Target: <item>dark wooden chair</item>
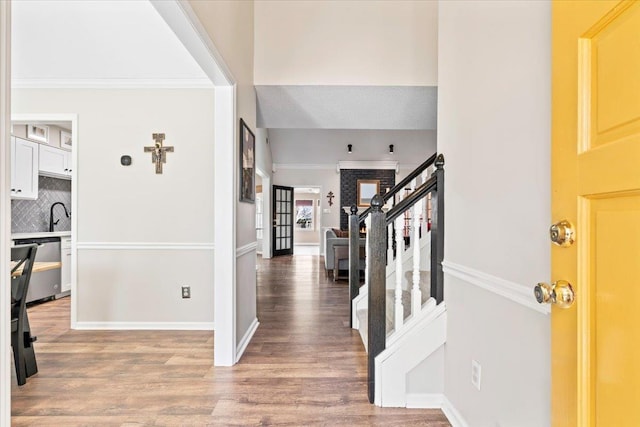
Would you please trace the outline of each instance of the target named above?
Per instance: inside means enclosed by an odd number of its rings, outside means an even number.
[[[18,385],[25,385],[28,373],[27,361],[25,354],[25,347],[31,347],[32,343],[32,339],[29,331],[26,313],[26,299],[31,275],[37,249],[37,244],[15,246],[11,248],[11,259],[12,263],[11,274],[11,341],[13,350],[16,373]]]

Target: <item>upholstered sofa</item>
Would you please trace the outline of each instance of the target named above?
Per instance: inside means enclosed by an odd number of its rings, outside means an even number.
[[[325,234],[325,267],[329,275],[332,275],[335,267],[335,248],[342,246],[348,248],[349,244],[348,232],[341,232],[338,230],[328,229]],[[365,238],[359,238],[360,247],[364,247],[366,242]],[[339,237],[336,232],[340,233]]]

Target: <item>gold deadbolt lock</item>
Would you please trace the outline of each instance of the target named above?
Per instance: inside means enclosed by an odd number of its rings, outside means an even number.
[[[552,225],[549,230],[550,236],[551,241],[555,244],[562,247],[566,247],[570,246],[574,243],[575,239],[575,229],[572,224],[572,223],[566,220],[563,220],[559,222]]]
[[[534,292],[537,302],[541,304],[545,303],[550,304],[554,304],[561,308],[568,308],[574,303],[575,295],[571,285],[568,281],[563,280],[559,280],[550,285],[546,283],[538,283],[534,288]]]

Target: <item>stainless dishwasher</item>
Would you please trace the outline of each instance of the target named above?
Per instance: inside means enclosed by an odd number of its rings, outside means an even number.
[[[53,297],[61,292],[61,268],[57,268],[41,272],[32,273],[29,285],[26,302],[30,302],[46,298]],[[38,247],[36,254],[35,262],[61,262],[61,246],[59,237],[46,237],[40,238],[15,239],[15,245],[37,243]]]

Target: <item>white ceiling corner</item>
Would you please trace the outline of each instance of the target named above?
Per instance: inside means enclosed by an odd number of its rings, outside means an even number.
[[[19,0],[12,3],[12,87],[21,87],[208,87],[213,86],[206,75],[149,1],[33,1]]]

